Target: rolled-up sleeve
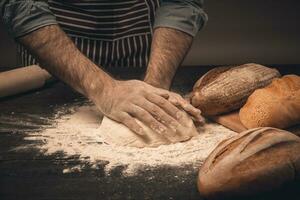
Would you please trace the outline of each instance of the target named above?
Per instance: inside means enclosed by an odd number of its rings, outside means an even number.
[[[0,12],[2,20],[4,24],[7,28],[10,34],[14,37],[18,37],[23,36],[39,28],[49,25],[53,24],[57,24],[55,17],[49,9],[47,2],[43,1],[23,0],[0,0]]]
[[[194,37],[200,29],[204,26],[208,18],[206,14],[202,8],[203,0],[162,0],[160,6],[157,10],[155,18],[154,29],[158,27],[167,27],[176,29],[184,32]]]

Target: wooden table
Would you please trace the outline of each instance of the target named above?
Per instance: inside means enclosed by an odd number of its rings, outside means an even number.
[[[105,161],[99,164],[100,169],[93,169],[88,166],[81,172],[75,172],[64,174],[63,169],[67,166],[73,166],[82,162],[76,157],[69,157],[65,158],[61,152],[50,156],[44,155],[34,148],[26,150],[14,151],[11,150],[25,144],[29,145],[38,142],[34,141],[23,140],[27,132],[39,130],[42,125],[47,125],[49,119],[54,119],[54,114],[56,109],[63,109],[67,110],[71,106],[85,102],[85,98],[74,92],[68,87],[61,83],[55,83],[42,90],[0,100],[0,200],[13,199],[31,200],[56,199],[181,199],[201,199],[196,188],[196,182],[197,170],[190,166],[180,167],[172,167],[162,166],[139,172],[136,176],[126,177],[122,176],[122,167],[115,168],[110,175],[104,174]],[[300,194],[299,185],[290,185],[275,193],[265,195],[254,199],[300,199]],[[174,86],[178,91],[186,91],[192,84],[201,72],[197,71],[197,73],[186,70],[176,78]],[[182,81],[183,76],[186,81]]]

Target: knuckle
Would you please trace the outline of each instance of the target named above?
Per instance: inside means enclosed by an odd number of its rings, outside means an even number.
[[[170,101],[170,102],[175,105],[179,105],[179,103],[177,99],[173,98],[168,100]]]
[[[181,104],[182,108],[187,109],[189,109],[190,111],[191,107],[190,108],[189,104],[182,102]]]
[[[142,96],[146,96],[148,92],[147,93],[147,89],[146,91],[143,87],[139,92]]]
[[[150,121],[152,124],[159,125],[160,124],[155,118],[151,117]]]
[[[147,91],[144,91],[144,97],[148,99],[152,99],[151,93]]]
[[[179,99],[182,99],[181,95],[174,93],[173,94],[174,96]]]
[[[146,117],[147,113],[144,111],[139,109],[135,109],[135,110],[134,114],[139,117],[142,118]]]
[[[147,113],[143,118],[143,121],[149,124],[150,125],[157,125],[158,123],[156,119],[151,115]]]
[[[115,120],[120,121],[125,121],[123,120],[127,117],[126,116],[123,112],[117,112],[115,111],[113,112],[108,115],[105,115],[108,117]]]
[[[131,124],[132,123],[132,119],[129,117],[124,117],[123,119],[123,123],[127,124]]]
[[[182,98],[180,100],[183,104],[190,105],[190,103],[186,100]]]
[[[158,105],[163,106],[163,107],[166,106],[166,100],[162,99],[158,100]]]
[[[145,114],[143,117],[143,119],[149,123],[151,123],[155,122],[154,118],[150,115],[149,114]]]
[[[117,115],[117,117],[116,115],[114,119],[120,122],[124,122],[126,119],[127,118],[121,115]]]
[[[154,119],[153,121],[152,119],[147,122],[154,127],[157,127],[158,125],[158,124]]]
[[[161,114],[161,110],[160,109],[156,107],[152,107],[151,109],[151,113],[155,114],[153,115],[157,115]]]
[[[146,117],[148,113],[146,111],[142,110],[138,110],[138,114],[141,116]]]
[[[137,114],[139,111],[136,106],[131,106],[130,111],[130,113],[135,114]]]
[[[135,120],[131,118],[132,119],[128,119],[125,124],[130,128],[132,129],[133,128],[134,129],[138,127],[138,126]]]

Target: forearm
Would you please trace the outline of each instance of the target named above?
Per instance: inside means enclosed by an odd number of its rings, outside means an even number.
[[[166,89],[170,88],[172,80],[175,74],[178,67],[182,62],[192,43],[193,37],[181,31],[170,28],[161,27],[155,29],[152,42],[151,49],[150,57],[147,70],[146,72],[145,81],[146,82],[154,86]]]
[[[91,99],[102,91],[104,84],[110,84],[112,79],[111,77],[99,68],[79,51],[74,44],[62,30],[56,25],[50,25],[37,30],[29,34],[18,39],[18,41],[24,45],[38,60],[41,66],[51,73],[53,75],[65,82],[77,91],[82,93]]]

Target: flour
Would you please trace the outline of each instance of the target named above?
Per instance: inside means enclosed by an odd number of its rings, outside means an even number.
[[[106,162],[105,171],[108,173],[117,166],[125,166],[124,175],[134,175],[138,170],[149,167],[157,167],[162,165],[177,166],[189,165],[198,168],[209,154],[216,146],[221,141],[237,134],[215,123],[208,123],[203,126],[197,128],[200,134],[192,140],[186,142],[169,145],[163,145],[156,148],[143,148],[125,147],[106,144],[100,135],[98,129],[101,123],[102,117],[93,106],[86,105],[73,108],[69,114],[61,115],[55,119],[55,124],[51,127],[35,133],[28,133],[27,140],[41,141],[35,144],[35,148],[39,149],[43,153],[47,155],[51,155],[62,151],[65,157],[78,156],[78,159],[84,163],[90,163],[88,164],[96,169],[98,163]],[[64,169],[64,173],[76,171],[81,171],[84,166],[80,165]]]

